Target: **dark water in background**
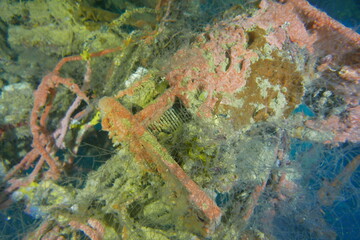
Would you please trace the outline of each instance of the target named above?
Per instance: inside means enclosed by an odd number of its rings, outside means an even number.
[[[327,13],[328,15],[337,20],[346,26],[353,29],[359,33],[360,31],[360,0],[308,0],[312,5]]]
[[[360,196],[356,193],[353,197],[346,200],[337,202],[334,206],[323,208],[325,218],[328,223],[337,233],[338,239],[345,240],[360,240],[360,199],[353,199]],[[360,0],[309,0],[310,3],[345,25],[360,33]],[[16,212],[10,209],[7,215],[0,214],[0,233],[6,235],[12,232],[18,232],[22,227],[27,228],[26,225],[33,223],[34,220],[27,214]],[[302,151],[297,148],[302,148],[307,143],[298,143],[293,149],[293,151]],[[360,154],[360,149],[359,144],[353,146],[353,152]],[[355,191],[360,192],[360,182],[354,182]],[[286,239],[302,239],[300,238],[292,238],[288,231]],[[339,147],[339,153],[342,153],[341,148],[345,148],[349,145],[343,145]],[[360,175],[360,169],[358,168],[355,174]],[[285,236],[278,235],[279,239],[285,239]],[[324,159],[325,162],[330,160],[331,156],[328,155],[329,159]],[[12,214],[17,215],[17,217],[11,218]],[[309,238],[301,238],[305,240]],[[1,232],[4,230],[8,232]],[[348,158],[345,155],[344,158]],[[330,171],[333,169],[327,169]],[[332,175],[335,172],[331,172]],[[0,234],[0,239],[2,238]]]
[[[328,207],[324,207],[323,209],[326,215],[325,220],[331,225],[338,235],[338,239],[347,240],[360,240],[360,201],[358,193],[354,193],[354,191],[359,192],[360,190],[360,183],[353,181],[352,183],[356,189],[352,189],[353,197],[344,201],[337,202],[334,206]],[[351,28],[360,34],[360,0],[308,0],[312,5],[327,13],[328,15],[337,20],[346,26]],[[360,153],[360,146],[358,144],[354,146],[354,152]],[[353,175],[360,176],[360,166]],[[345,148],[345,145],[341,146]],[[358,177],[357,180],[360,180]]]

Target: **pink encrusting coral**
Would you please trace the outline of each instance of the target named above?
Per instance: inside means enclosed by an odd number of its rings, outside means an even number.
[[[286,40],[289,39],[293,42],[298,44],[301,47],[306,47],[310,52],[314,51],[313,45],[317,38],[316,35],[309,32],[307,30],[304,23],[296,10],[297,10],[292,1],[283,1],[283,3],[279,3],[274,1],[263,0],[259,5],[260,9],[255,15],[255,16],[249,19],[245,19],[241,17],[239,19],[244,25],[245,27],[249,28],[254,25],[258,26],[269,31],[266,37],[267,38],[267,42],[281,49]],[[307,2],[302,0],[298,2],[305,2],[307,5]]]
[[[247,28],[252,25],[256,25],[269,30],[269,34],[267,36],[268,42],[280,47],[284,44],[285,40],[289,38],[292,42],[296,43],[301,47],[306,47],[312,53],[325,55],[335,53],[339,56],[354,50],[360,43],[359,35],[351,29],[343,26],[343,25],[330,17],[325,13],[320,11],[304,0],[288,0],[274,1],[264,0],[259,5],[260,9],[253,18],[242,20]]]
[[[178,191],[182,195],[188,195],[188,199],[195,211],[199,211],[203,218],[200,224],[201,225],[200,234],[206,236],[213,233],[220,220],[222,213],[220,209],[212,199],[191,179],[161,145],[157,142],[156,138],[146,131],[141,122],[134,116],[114,98],[106,97],[99,100],[99,106],[102,116],[102,125],[105,131],[109,131],[109,136],[113,139],[113,143],[128,142],[130,150],[134,155],[135,159],[143,166],[147,163],[154,164],[158,172],[169,182],[174,182],[174,190]],[[160,100],[160,107],[162,103]]]
[[[119,166],[102,166],[111,177],[96,171],[89,177],[92,193],[102,192],[91,200],[85,199],[81,210],[79,203],[66,203],[63,216],[58,209],[48,213],[54,223],[43,225],[40,235],[59,233],[63,231],[57,225],[79,232],[94,240],[106,239],[108,229],[116,230],[114,226],[122,226],[123,236],[137,228],[145,233],[152,227],[156,233],[163,225],[164,239],[170,229],[188,233],[194,239],[199,237],[206,238],[217,234],[217,227],[222,224],[219,231],[230,232],[234,229],[230,220],[221,218],[230,216],[233,209],[224,207],[225,211],[216,204],[228,205],[216,199],[218,189],[206,181],[212,177],[212,168],[216,178],[224,176],[223,196],[238,191],[240,199],[237,216],[242,222],[241,227],[245,226],[254,213],[264,191],[271,189],[273,213],[278,202],[291,200],[300,186],[287,177],[284,166],[291,163],[285,158],[290,150],[287,132],[292,127],[282,125],[301,102],[305,91],[305,84],[311,85],[321,79],[341,101],[341,113],[334,111],[309,120],[302,115],[299,129],[312,128],[320,135],[324,132],[331,132],[333,137],[325,143],[360,142],[360,108],[359,104],[360,56],[360,36],[310,5],[304,0],[262,0],[257,11],[251,16],[243,15],[217,23],[197,36],[190,46],[181,48],[172,55],[168,68],[155,72],[163,74],[160,82],[150,73],[141,76],[129,87],[112,96],[93,88],[94,98],[90,97],[90,78],[92,74],[91,59],[124,49],[120,47],[91,54],[62,58],[53,71],[44,77],[34,94],[34,105],[30,118],[30,126],[33,137],[32,148],[19,163],[9,170],[5,178],[8,185],[0,199],[0,208],[8,206],[7,197],[21,187],[38,180],[59,179],[64,169],[64,162],[57,158],[58,149],[65,147],[65,139],[70,127],[70,121],[84,114],[93,115],[93,119],[81,127],[88,129],[101,122],[102,130],[107,131],[114,145],[119,146],[122,152]],[[213,139],[214,154],[200,133],[190,141],[177,143],[177,131],[187,134],[180,125],[195,120],[202,123],[208,120],[224,132],[217,135],[225,144],[224,149],[219,150],[222,142]],[[51,133],[47,122],[54,103],[57,89],[62,84],[76,95],[76,99],[66,111],[58,129]],[[269,125],[262,133],[255,150],[247,156],[237,156],[238,149],[227,145],[233,137],[242,148],[251,136],[255,122],[260,125],[264,122]],[[84,83],[88,87],[82,88],[71,79],[59,75],[64,64],[83,60],[87,62]],[[338,192],[359,165],[359,156],[353,163],[319,194],[321,201],[333,202],[332,196],[325,196],[328,191],[335,187]],[[158,185],[154,179],[160,179],[174,200],[175,209],[182,200],[184,206],[174,215],[169,215],[170,210],[163,208],[163,196],[160,191],[146,195],[146,202],[140,192],[151,191]],[[143,105],[133,101],[130,109],[124,102],[138,91],[141,95],[149,82],[155,85],[166,83]],[[260,155],[266,150],[266,155],[261,163],[251,162],[245,172],[240,172],[241,166],[233,162]],[[169,126],[178,125],[174,133],[166,129],[157,136],[151,132],[151,126],[157,121]],[[114,172],[129,157],[141,174],[127,170]],[[138,218],[148,218],[151,222],[160,213],[172,223],[143,224]],[[141,187],[126,189],[126,181],[141,178]],[[112,69],[131,53],[124,51],[120,57],[115,59],[109,71],[114,76]],[[186,158],[182,159],[179,153],[171,154],[166,144],[181,145],[185,146],[171,146],[175,153],[178,149],[187,152]],[[83,136],[83,132],[73,139],[71,149],[78,149]],[[139,47],[145,37],[135,44],[130,36],[123,46]],[[158,6],[168,6],[166,17],[175,1],[158,1]],[[203,186],[194,180],[195,174],[206,175]],[[99,112],[84,113],[82,101]],[[30,175],[19,177],[21,171],[32,169]],[[244,189],[234,189],[238,182],[243,181]],[[186,110],[176,115],[176,109],[185,106]],[[249,179],[243,179],[247,172],[254,172]],[[136,60],[131,63],[131,67],[144,62]],[[157,212],[146,206],[158,206]],[[110,196],[120,201],[111,201],[106,198]],[[254,168],[261,168],[259,177]],[[103,189],[95,188],[103,184],[107,187]],[[215,158],[220,166],[212,165]],[[186,111],[186,118],[178,117]],[[188,124],[188,132],[195,131]],[[199,141],[199,151],[196,147],[195,141]],[[174,227],[180,221],[184,226]],[[130,211],[132,206],[141,210]],[[194,157],[197,162],[188,164]],[[42,175],[42,170],[46,170],[47,175]],[[193,165],[197,173],[191,172]],[[161,119],[167,113],[170,117]],[[227,132],[236,132],[235,136]]]
[[[281,48],[288,39],[302,47],[304,47],[311,53],[313,58],[322,58],[323,62],[318,68],[328,83],[328,85],[333,86],[333,92],[342,98],[348,104],[345,110],[346,114],[329,116],[327,119],[311,120],[306,122],[306,126],[323,131],[331,131],[335,134],[332,142],[358,142],[360,138],[359,104],[360,90],[359,82],[360,78],[360,35],[331,18],[325,13],[318,10],[310,5],[307,1],[301,0],[285,0],[277,2],[263,0],[260,5],[260,10],[256,13],[254,17],[248,20],[240,19],[246,26],[257,25],[269,31],[266,38],[269,43]]]
[[[36,91],[34,93],[34,103],[30,118],[30,127],[33,137],[32,150],[25,155],[25,157],[6,174],[5,179],[9,181],[10,185],[5,191],[6,195],[10,194],[18,188],[29,184],[34,181],[43,167],[43,165],[46,161],[49,167],[46,178],[59,179],[64,163],[61,163],[55,155],[58,148],[55,145],[56,139],[48,130],[47,124],[50,112],[53,106],[53,102],[55,98],[57,90],[60,85],[64,85],[77,96],[75,106],[71,106],[72,110],[71,114],[79,105],[82,100],[89,103],[89,99],[79,86],[74,81],[72,78],[65,78],[60,76],[60,71],[64,64],[68,62],[79,61],[83,60],[83,56],[72,56],[61,59],[52,72],[46,75],[42,80]],[[27,176],[23,178],[16,178],[16,174],[33,166],[36,161],[36,164],[31,173]],[[96,57],[111,53],[120,49],[118,47],[113,49],[109,49],[91,54],[90,57]],[[88,62],[87,66],[87,70],[84,77],[85,81],[89,80],[91,73],[90,65]],[[59,132],[65,132],[63,135],[68,131],[68,122],[61,131],[60,129]],[[58,145],[62,145],[63,138]]]
[[[357,84],[359,84],[360,80],[360,63],[358,63],[350,66],[346,66],[342,67],[339,73],[340,76],[345,80],[352,81],[356,83]]]
[[[198,41],[191,49],[183,49],[178,51],[171,60],[175,63],[174,70],[169,72],[167,79],[172,86],[178,89],[178,96],[186,105],[190,106],[190,101],[191,95],[195,95],[200,92],[205,92],[207,96],[205,101],[199,109],[200,113],[209,116],[214,108],[216,103],[219,99],[215,96],[216,92],[222,92],[228,94],[233,94],[241,89],[246,83],[246,74],[250,67],[252,58],[257,58],[257,54],[246,48],[247,40],[247,36],[243,28],[239,26],[220,25],[209,31],[199,36]]]
[[[190,47],[179,50],[172,58],[170,69],[166,78],[175,91],[176,96],[180,98],[187,107],[191,108],[201,116],[211,116],[215,114],[231,115],[236,119],[234,124],[243,127],[251,122],[265,119],[271,116],[280,117],[289,113],[299,103],[303,93],[302,77],[298,70],[302,68],[301,63],[292,62],[287,59],[281,47],[269,46],[266,36],[266,27],[254,25],[251,19],[234,20],[230,23],[219,23],[207,32],[198,36],[197,41]]]
[[[346,113],[347,113],[345,117],[336,116],[336,115],[331,116],[325,120],[316,121],[314,120],[310,120],[306,121],[306,126],[321,131],[328,132],[332,132],[334,135],[333,142],[337,143],[349,141],[350,142],[360,142],[360,106],[356,106],[354,107],[350,107],[346,109]]]

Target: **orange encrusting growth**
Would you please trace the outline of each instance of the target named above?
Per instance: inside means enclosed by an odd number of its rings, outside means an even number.
[[[114,143],[118,143],[124,141],[129,144],[129,148],[138,162],[143,164],[154,165],[156,169],[166,181],[174,184],[174,189],[188,195],[188,199],[192,207],[196,211],[200,211],[201,216],[205,217],[200,233],[206,236],[214,231],[216,226],[220,222],[221,214],[221,210],[212,199],[208,197],[206,193],[189,177],[161,145],[158,143],[156,138],[148,132],[141,123],[137,121],[136,116],[134,116],[114,98],[106,97],[99,100],[99,107],[102,114],[102,125],[104,130],[108,131]],[[145,117],[143,120],[146,121]]]
[[[32,150],[26,154],[24,158],[8,172],[4,179],[12,184],[4,191],[8,194],[10,194],[21,186],[27,185],[35,180],[43,166],[45,162],[49,165],[49,169],[46,174],[48,178],[58,179],[61,173],[62,163],[59,162],[57,158],[53,156],[56,151],[55,140],[47,128],[47,121],[56,95],[56,91],[59,85],[64,85],[79,98],[89,104],[89,98],[74,81],[72,78],[64,78],[60,76],[60,71],[64,64],[68,62],[84,60],[82,56],[70,56],[62,59],[58,62],[53,71],[44,77],[34,94],[34,103],[30,118],[30,127],[32,135],[33,135]],[[20,179],[14,177],[19,171],[30,168],[38,158],[38,160],[33,170],[26,178]],[[101,56],[120,50],[122,48],[118,47],[119,48],[107,49],[102,51],[89,54],[89,58]],[[88,64],[84,79],[90,79],[91,73],[90,64]]]

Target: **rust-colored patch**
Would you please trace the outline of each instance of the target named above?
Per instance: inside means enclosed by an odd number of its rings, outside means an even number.
[[[265,46],[266,42],[265,34],[266,34],[265,30],[257,27],[252,31],[247,32],[247,35],[248,49],[256,50],[255,49],[259,50]]]
[[[246,84],[242,90],[234,96],[238,100],[242,100],[243,104],[240,108],[224,104],[219,105],[219,113],[223,113],[229,115],[235,127],[239,128],[250,123],[252,118],[255,122],[267,120],[270,116],[274,116],[276,109],[273,109],[270,105],[272,101],[275,101],[279,93],[284,95],[287,103],[285,107],[282,109],[283,117],[288,117],[292,111],[300,102],[303,95],[302,77],[300,73],[296,71],[296,65],[274,53],[273,55],[273,59],[261,59],[251,65],[251,74],[247,79]],[[272,86],[266,89],[266,97],[261,94],[261,89],[258,83],[257,79],[267,80]]]

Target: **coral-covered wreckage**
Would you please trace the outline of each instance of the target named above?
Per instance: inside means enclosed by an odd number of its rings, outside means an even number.
[[[25,125],[30,127],[32,138],[31,150],[16,163],[6,164],[6,156],[1,155],[5,171],[1,196],[1,208],[5,209],[15,201],[24,201],[27,211],[43,222],[28,235],[27,239],[76,239],[78,235],[93,240],[111,239],[273,239],[272,232],[253,224],[273,220],[280,202],[296,201],[302,188],[297,175],[289,160],[290,139],[319,142],[335,146],[343,142],[356,143],[360,141],[360,108],[359,104],[360,58],[360,36],[302,0],[263,0],[255,4],[251,11],[234,7],[226,11],[228,15],[192,35],[190,44],[182,45],[172,54],[167,53],[157,65],[150,64],[156,54],[148,50],[159,44],[167,33],[165,48],[179,34],[166,29],[176,22],[174,13],[179,2],[158,0],[147,8],[131,8],[119,15],[78,3],[79,13],[71,15],[81,34],[93,34],[92,40],[79,56],[64,57],[49,74],[43,77],[33,96],[34,102],[29,121],[21,119],[17,122],[1,122],[1,141],[5,141],[10,132]],[[96,169],[88,173],[84,185],[77,187],[67,179],[77,167],[77,155],[85,138],[99,135],[107,132],[113,144],[113,155]],[[336,197],[331,190],[341,191],[342,186],[360,164],[359,157],[355,157],[333,182],[325,181],[318,193],[319,205],[331,205]],[[319,239],[335,239],[336,235],[322,218],[316,227],[307,229]],[[57,45],[49,35],[50,44],[45,47],[54,51],[76,53],[62,43]],[[265,220],[255,216],[256,207],[264,200],[268,202]],[[29,25],[27,31],[18,34],[27,39],[24,44],[35,47],[47,45],[23,35],[31,31]],[[65,94],[76,97],[63,110],[59,106]],[[313,117],[298,111],[300,104],[312,106]],[[82,85],[77,74],[70,73],[86,67]],[[11,92],[4,88],[0,101],[3,106]],[[18,27],[9,30],[9,41],[14,41]],[[81,37],[73,35],[73,42],[80,41]],[[97,73],[103,68],[107,70],[105,74]],[[0,108],[2,116],[9,113]],[[30,21],[23,16],[19,21]],[[103,26],[107,26],[111,31],[106,31]],[[89,53],[93,49],[102,51]]]

